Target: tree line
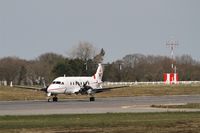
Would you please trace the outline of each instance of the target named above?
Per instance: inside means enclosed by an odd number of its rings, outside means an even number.
[[[106,67],[104,77],[106,81],[132,81],[130,82],[139,81],[137,82],[146,81],[162,81],[163,79],[163,74],[166,73],[171,73],[172,71],[171,65],[172,63],[172,59],[166,56],[155,56],[151,55],[135,54],[129,54],[124,57],[120,60],[114,62],[110,64]],[[191,56],[187,55],[183,55],[181,56],[177,56],[173,61],[177,68],[177,72],[179,76],[179,80],[182,81],[196,81],[200,80],[200,62],[194,60]]]
[[[81,42],[77,47],[73,48],[72,52],[70,53],[71,57],[65,57],[61,55],[54,53],[46,53],[41,55],[33,60],[26,60],[15,57],[5,57],[0,59],[0,81],[6,80],[8,83],[12,81],[14,84],[23,85],[41,85],[44,78],[48,85],[55,77],[66,75],[64,76],[85,76],[92,75],[95,73],[98,63],[102,63],[104,58],[105,52],[103,48],[97,52],[93,46],[89,43],[85,42]],[[167,73],[171,72],[171,65],[172,60],[166,56],[160,56],[137,54],[129,54],[119,60],[114,61],[111,63],[104,64],[104,72],[103,81],[113,81],[117,82],[122,81],[132,81],[130,82],[139,81],[163,81],[163,73]],[[177,67],[177,72],[179,75],[179,80],[185,81],[194,80],[200,80],[200,62],[194,60],[191,56],[187,55],[183,55],[181,56],[177,56],[174,61]]]

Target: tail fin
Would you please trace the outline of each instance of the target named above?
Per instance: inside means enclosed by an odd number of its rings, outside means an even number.
[[[95,81],[96,79],[98,83],[101,83],[102,81],[103,73],[103,69],[102,64],[99,64],[96,72],[93,77],[94,77]]]

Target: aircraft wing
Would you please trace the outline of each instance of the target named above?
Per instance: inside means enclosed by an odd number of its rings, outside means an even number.
[[[93,89],[93,90],[95,93],[99,93],[112,90],[113,89],[115,89],[127,87],[129,86],[115,86],[113,87],[106,87],[97,89]]]
[[[35,90],[40,91],[46,91],[46,88],[42,87],[44,88],[40,87],[32,86],[25,86],[17,85],[13,85],[13,87],[25,89]]]

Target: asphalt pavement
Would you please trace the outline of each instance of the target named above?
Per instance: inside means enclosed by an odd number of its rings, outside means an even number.
[[[158,108],[153,108],[149,106],[154,105],[177,104],[196,103],[200,103],[200,95],[185,95],[177,96],[179,95],[175,96],[145,96],[127,97],[123,97],[101,98],[96,98],[96,101],[92,102],[88,101],[88,99],[66,99],[68,100],[61,99],[60,98],[58,102],[47,102],[46,100],[42,101],[0,101],[0,115],[38,115],[61,114],[84,114],[105,113],[112,113],[129,112],[133,112],[137,113],[142,112],[159,112],[182,111],[187,112],[196,111],[200,111],[200,109],[180,109]]]

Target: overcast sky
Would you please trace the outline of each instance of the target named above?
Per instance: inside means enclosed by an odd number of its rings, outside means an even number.
[[[109,61],[110,62],[123,58],[126,54],[141,53],[147,55],[170,55],[170,50],[165,45],[167,40],[173,39],[178,40],[179,45],[175,50],[176,55],[188,54],[199,61],[200,57],[200,0],[0,0],[0,58],[7,56],[17,56],[26,59],[34,59],[41,54],[48,52],[54,52],[66,56],[70,49],[81,41],[86,41],[91,43],[96,47],[100,49],[103,48],[106,52],[105,62]]]

